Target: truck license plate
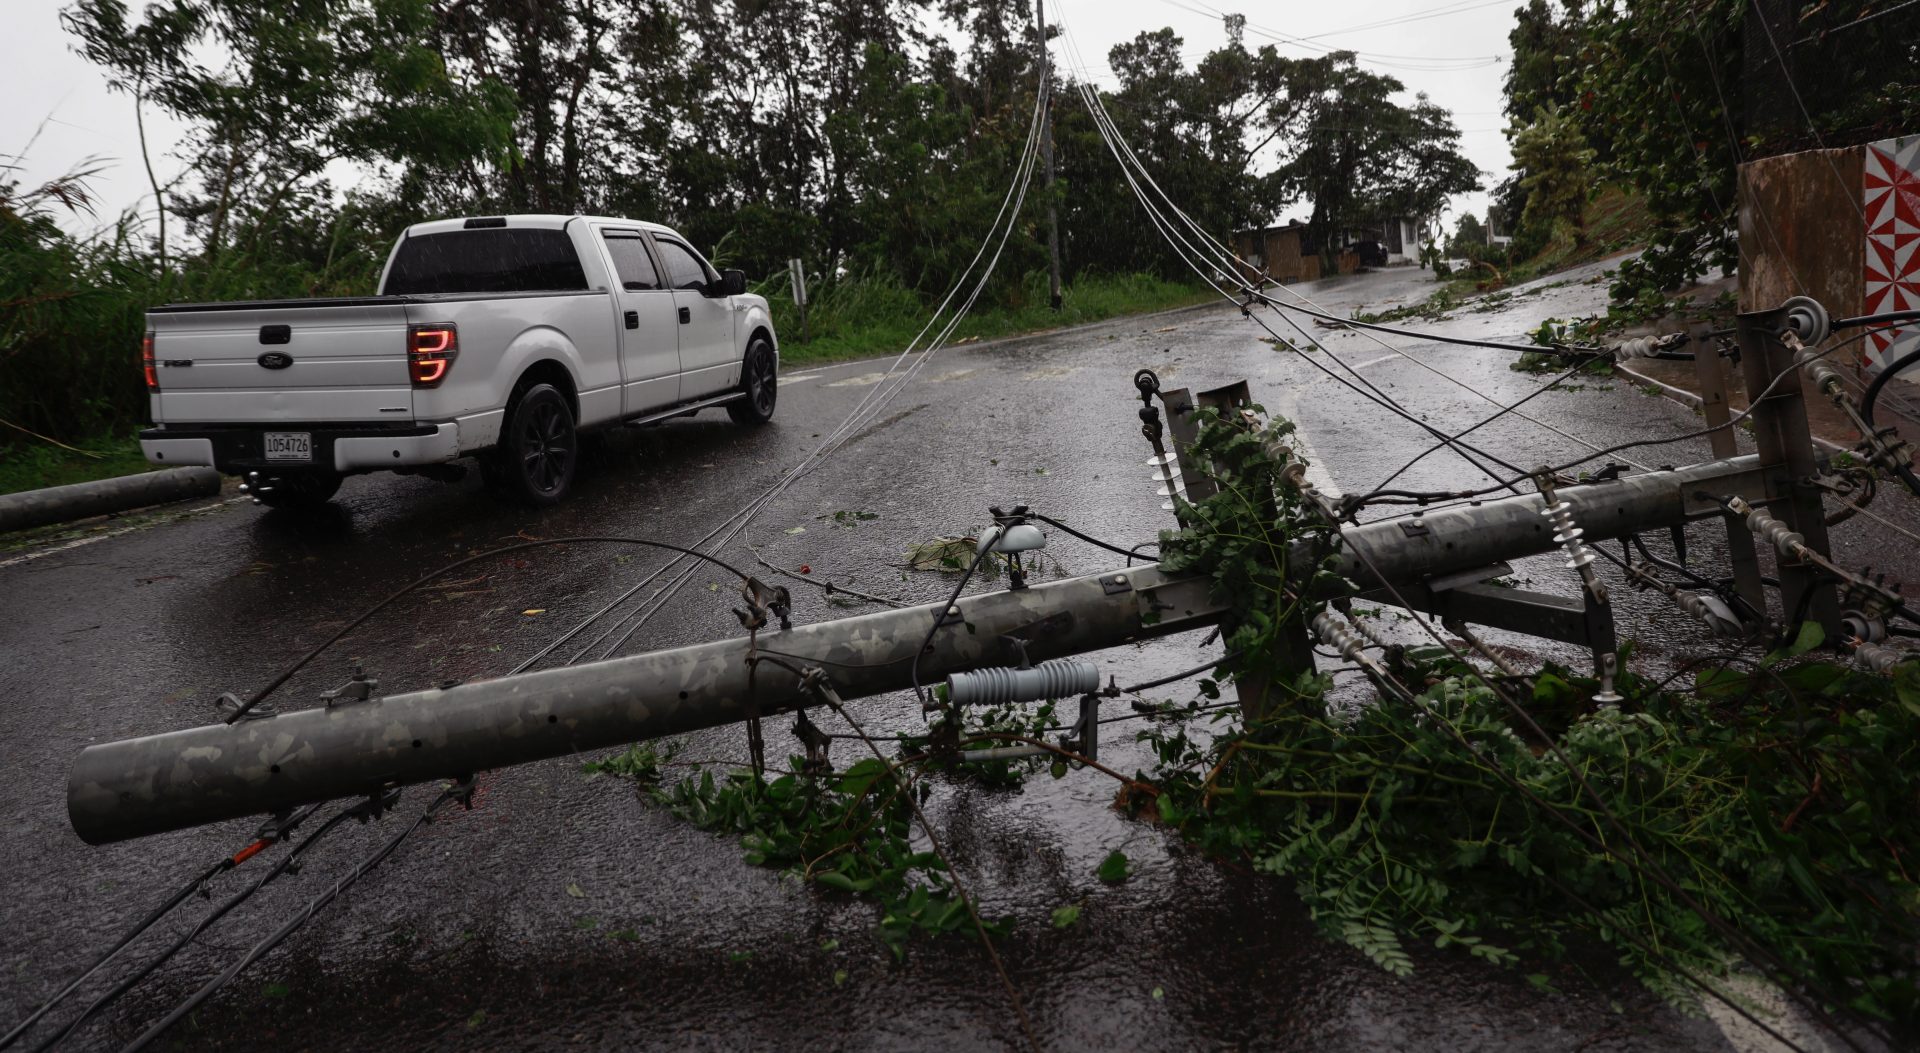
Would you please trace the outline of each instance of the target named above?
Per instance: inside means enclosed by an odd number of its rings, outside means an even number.
[[[263,435],[264,458],[269,461],[283,461],[310,462],[312,458],[312,448],[311,433],[268,432]]]

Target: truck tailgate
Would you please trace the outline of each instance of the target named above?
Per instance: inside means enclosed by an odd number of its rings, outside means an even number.
[[[407,306],[397,300],[267,302],[233,307],[164,307],[149,313],[159,385],[155,407],[155,420],[169,424],[322,421],[410,421],[413,411],[407,360]]]

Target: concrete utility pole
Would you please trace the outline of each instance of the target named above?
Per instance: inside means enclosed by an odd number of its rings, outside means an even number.
[[[1035,0],[1038,59],[1047,88],[1048,97],[1044,100],[1043,127],[1041,146],[1045,177],[1043,187],[1045,192],[1050,262],[1050,306],[1056,312],[1062,308],[1062,290],[1059,236],[1056,205],[1052,194],[1055,178],[1052,108],[1052,82],[1050,58],[1043,7],[1044,0]]]
[[[960,599],[955,603],[893,610],[588,664],[382,697],[92,746],[80,753],[69,780],[69,819],[82,840],[98,844],[247,816],[728,724],[819,704],[795,669],[822,669],[840,696],[850,699],[906,689],[929,626],[941,625],[917,663],[920,684],[934,684],[948,673],[1064,657],[1215,624],[1226,612],[1202,576],[1175,575],[1149,564]],[[1338,570],[1364,588],[1420,586],[1422,597],[1503,572],[1498,561],[1557,549],[1536,494],[1344,528]],[[1715,497],[1732,494],[1759,505],[1792,495],[1786,472],[1750,455],[1560,490],[1590,542],[1721,516]],[[1469,592],[1433,604],[1445,614],[1481,624],[1504,625],[1507,617],[1484,612],[1498,598]],[[1303,541],[1288,565],[1310,575],[1316,561]],[[1530,620],[1557,616],[1534,605]]]

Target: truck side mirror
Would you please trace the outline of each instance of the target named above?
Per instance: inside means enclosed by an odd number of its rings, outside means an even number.
[[[719,295],[740,295],[747,292],[747,281],[745,271],[738,269],[727,269],[721,271],[719,280],[716,284]]]

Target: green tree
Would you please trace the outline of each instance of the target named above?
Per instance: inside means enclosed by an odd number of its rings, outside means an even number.
[[[1430,217],[1453,195],[1480,189],[1479,170],[1458,151],[1459,133],[1449,113],[1420,94],[1412,107],[1400,106],[1392,97],[1405,89],[1398,79],[1359,68],[1352,53],[1336,52],[1307,68],[1307,90],[1302,93],[1303,120],[1300,134],[1289,140],[1286,162],[1267,179],[1276,199],[1308,198],[1312,201],[1308,240],[1324,245],[1329,234],[1349,225],[1372,225],[1391,215]]]
[[[1576,242],[1585,240],[1584,209],[1593,189],[1591,170],[1593,155],[1578,127],[1558,110],[1538,109],[1534,121],[1513,133],[1513,169],[1524,173],[1519,183],[1526,196],[1521,223],[1539,237],[1551,237],[1563,227],[1570,230]]]
[[[167,112],[189,127],[181,155],[190,160],[185,183],[158,195],[162,212],[183,217],[197,242],[203,268],[250,268],[272,255],[270,241],[325,262],[347,233],[324,222],[335,210],[324,176],[330,164],[446,164],[462,159],[504,156],[510,144],[512,96],[495,81],[459,82],[429,44],[435,22],[427,0],[161,0],[132,16],[122,0],[81,0],[62,17],[87,57],[107,69],[111,85]],[[202,64],[207,54],[221,56],[215,65]]]
[[[1458,254],[1467,247],[1484,247],[1490,242],[1486,228],[1474,213],[1468,212],[1462,214],[1459,219],[1449,245],[1449,251]]]
[[[1587,0],[1556,18],[1536,0],[1520,12],[1513,38],[1516,59],[1508,82],[1508,113],[1522,119],[1544,104],[1556,105],[1595,151],[1600,173],[1643,196],[1655,222],[1652,246],[1622,267],[1613,294],[1629,299],[1643,289],[1676,287],[1716,266],[1729,271],[1736,260],[1737,165],[1759,157],[1817,146],[1847,146],[1887,137],[1920,122],[1920,79],[1913,60],[1913,41],[1920,38],[1920,6],[1890,6],[1869,0],[1798,4],[1776,0]],[[1517,206],[1518,181],[1502,201]]]

